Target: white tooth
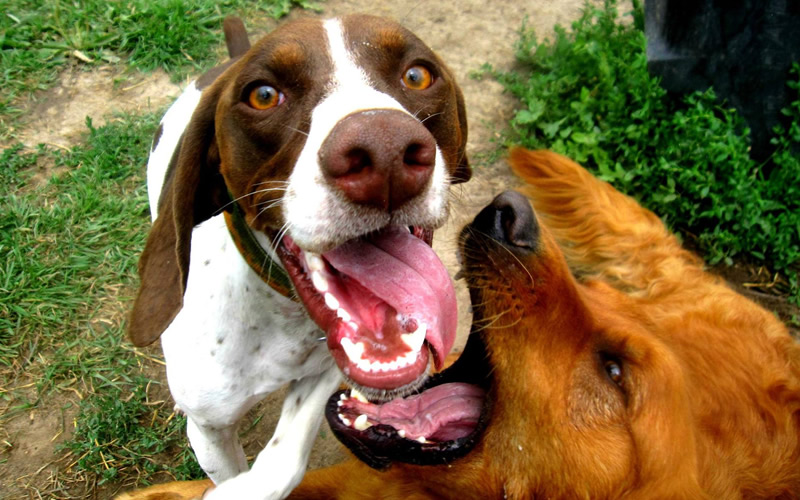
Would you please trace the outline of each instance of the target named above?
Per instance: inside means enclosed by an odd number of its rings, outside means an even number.
[[[319,291],[323,293],[328,290],[328,285],[327,281],[321,272],[316,271],[311,273],[312,282],[315,288]]]
[[[370,371],[375,372],[379,371],[381,366],[381,363],[377,361],[375,361],[371,363],[370,367]]]
[[[346,400],[347,398],[346,394],[343,391],[340,395],[340,400]]]
[[[354,388],[351,388],[350,393],[350,397],[364,403],[368,403],[368,401],[366,397]]]
[[[346,426],[351,426],[351,421],[342,414],[340,413],[339,412],[338,417]]]
[[[412,352],[416,353],[420,350],[425,339],[427,328],[426,323],[420,323],[417,329],[413,333],[405,334],[401,334],[401,340],[408,345]]]
[[[345,310],[341,308],[340,308],[338,309],[337,310],[337,317],[341,318],[342,320],[346,322],[350,322],[351,318],[350,314]]]
[[[402,368],[408,365],[407,359],[405,355],[401,356],[400,356],[393,361],[397,366],[397,368]]]
[[[339,302],[333,294],[329,293],[325,293],[324,298],[326,304],[329,309],[334,310],[338,310],[339,308]]]
[[[393,360],[393,361],[389,363],[389,369],[392,371],[397,370],[399,366],[398,362],[397,360]]]
[[[419,443],[428,443],[428,440],[423,436],[421,436],[416,439]]]
[[[337,402],[337,406],[339,407],[343,406],[343,402],[344,401],[340,400],[338,401]]]
[[[412,352],[409,352],[401,358],[405,366],[406,365],[410,365],[414,363],[417,357],[418,352]]]
[[[305,258],[307,266],[310,271],[320,271],[325,268],[324,262],[318,254],[310,252],[305,252]]]
[[[400,429],[399,431],[398,429],[398,434],[401,438],[405,438],[406,436],[406,431],[404,429]]]
[[[364,372],[370,372],[371,370],[371,366],[369,361],[368,360],[360,359],[356,364],[359,369]]]
[[[372,425],[368,421],[366,414],[362,414],[357,417],[353,423],[353,426],[356,430],[361,431],[368,429]]]
[[[362,361],[362,355],[364,351],[365,347],[362,342],[353,343],[349,338],[345,337],[341,341],[341,345],[351,362],[358,364]]]
[[[352,321],[348,321],[348,325],[351,327],[354,332],[357,332],[358,330],[358,324]]]

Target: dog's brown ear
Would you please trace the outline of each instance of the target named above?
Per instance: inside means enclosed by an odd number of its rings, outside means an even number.
[[[188,275],[192,228],[212,216],[221,209],[227,197],[227,192],[219,170],[219,155],[215,139],[214,118],[221,85],[216,84],[206,89],[179,144],[179,151],[169,168],[159,202],[159,214],[152,227],[139,262],[140,287],[129,319],[128,334],[135,346],[143,346],[154,342],[169,325],[181,308]]]
[[[466,146],[468,134],[468,130],[465,101],[462,92],[457,85],[455,87],[459,125],[461,137],[460,146],[458,151],[459,157],[456,169],[452,177],[452,183],[456,184],[468,181],[472,175],[472,170],[466,152]]]

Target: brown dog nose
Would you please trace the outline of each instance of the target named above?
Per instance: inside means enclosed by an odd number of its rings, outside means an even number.
[[[418,121],[404,112],[393,110],[370,110],[352,114],[337,124],[326,139],[319,151],[319,159],[323,172],[330,182],[341,190],[348,199],[355,203],[390,211],[395,210],[423,191],[433,172],[436,153],[435,140],[429,131]]]

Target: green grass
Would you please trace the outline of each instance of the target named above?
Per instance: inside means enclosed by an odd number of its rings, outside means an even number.
[[[122,475],[139,477],[143,484],[151,483],[158,473],[167,473],[177,480],[203,478],[204,474],[186,444],[185,431],[186,421],[185,417],[173,415],[170,404],[154,404],[149,401],[147,390],[151,383],[147,377],[137,375],[126,379],[122,383],[106,384],[97,395],[81,403],[74,433],[78,438],[67,441],[61,448],[70,450],[77,457],[76,468],[96,474],[97,484],[119,479]]]
[[[89,133],[85,143],[67,152],[44,149],[27,153],[19,146],[5,150],[0,158],[0,192],[4,207],[0,214],[0,360],[5,408],[3,418],[9,418],[40,405],[56,390],[80,395],[73,437],[64,445],[79,458],[73,469],[80,474],[95,474],[97,483],[134,475],[145,483],[154,473],[165,470],[181,480],[201,474],[185,443],[183,417],[168,419],[172,404],[151,405],[147,400],[147,387],[152,383],[142,357],[135,355],[124,334],[124,309],[135,284],[137,258],[147,233],[149,216],[143,176],[147,150],[160,114],[122,115],[97,129],[88,121]],[[57,172],[45,183],[34,182],[35,165]]]
[[[87,143],[66,152],[43,149],[27,153],[19,147],[7,149],[0,156],[4,180],[0,190],[3,203],[0,219],[0,366],[9,370],[27,370],[20,360],[33,360],[42,349],[55,349],[59,362],[49,366],[51,376],[38,379],[37,384],[42,391],[57,380],[81,377],[67,362],[72,340],[100,337],[107,334],[91,323],[93,317],[111,314],[121,288],[132,282],[136,272],[136,250],[142,247],[148,224],[147,200],[142,176],[151,135],[157,123],[157,115],[122,116],[102,128],[91,127]],[[57,172],[44,184],[34,183],[30,166],[34,163]]]
[[[308,0],[271,0],[259,2],[243,0],[83,0],[79,2],[67,0],[10,0],[5,2],[0,17],[0,137],[7,135],[10,127],[9,119],[19,115],[18,99],[51,86],[57,77],[59,70],[68,62],[89,66],[123,62],[130,67],[146,71],[161,67],[177,78],[209,65],[222,38],[221,29],[222,19],[227,15],[238,13],[242,15],[256,10],[275,18],[283,17],[293,6],[314,7]]]
[[[647,71],[642,6],[634,1],[633,22],[620,22],[615,1],[607,0],[601,8],[588,5],[569,31],[557,25],[554,39],[539,41],[534,33],[523,26],[516,52],[520,69],[503,73],[486,66],[483,71],[494,76],[523,104],[511,122],[507,142],[534,148],[549,148],[571,157],[663,217],[668,225],[694,240],[712,264],[742,259],[763,263],[787,276],[789,293],[795,302],[800,301],[800,182],[800,161],[794,153],[800,145],[800,66],[796,65],[789,84],[795,95],[794,102],[783,112],[793,120],[790,129],[776,129],[773,143],[779,148],[767,166],[750,160],[748,131],[738,114],[717,99],[712,91],[695,93],[673,101]]]

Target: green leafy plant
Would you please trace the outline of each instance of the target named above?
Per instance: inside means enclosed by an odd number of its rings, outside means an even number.
[[[716,98],[713,91],[697,92],[680,99],[671,99],[647,70],[642,8],[638,1],[634,1],[633,22],[621,22],[615,0],[606,0],[601,8],[587,3],[581,16],[569,31],[557,25],[554,40],[538,41],[534,33],[523,25],[516,51],[520,69],[509,72],[495,71],[488,65],[482,70],[499,80],[523,104],[511,121],[507,142],[534,148],[549,148],[573,158],[662,216],[667,224],[696,241],[711,263],[732,262],[733,257],[761,261],[788,276],[794,301],[800,299],[797,275],[800,264],[800,203],[796,149],[800,141],[800,96],[784,113],[793,120],[790,128],[777,130],[774,142],[778,147],[769,176],[749,156],[749,132],[739,115]],[[797,81],[788,84],[797,91]]]

